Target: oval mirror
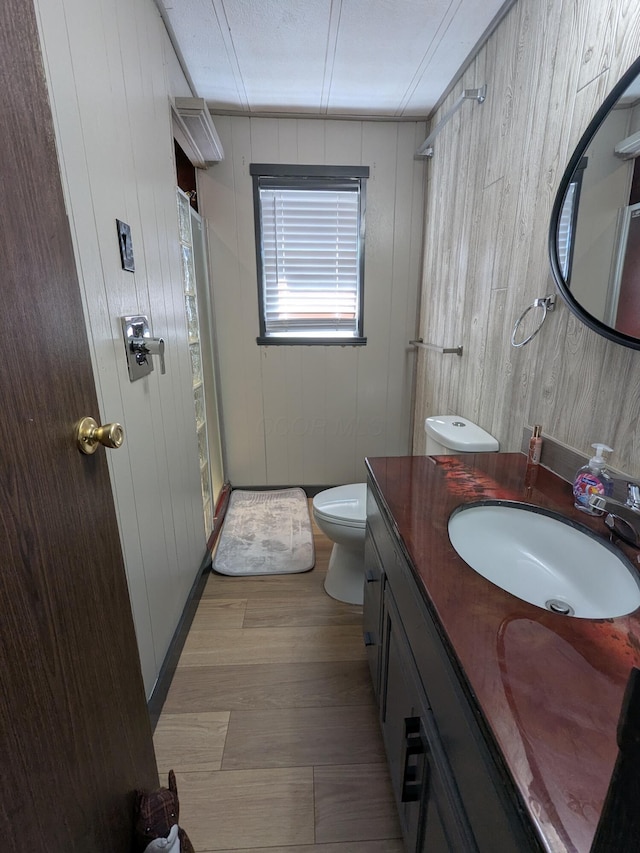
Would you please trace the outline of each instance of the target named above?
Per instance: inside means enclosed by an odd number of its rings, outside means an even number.
[[[608,96],[585,131],[564,173],[553,208],[549,236],[550,261],[559,292],[572,311],[587,325],[604,336],[628,347],[640,349],[640,57],[626,73]]]

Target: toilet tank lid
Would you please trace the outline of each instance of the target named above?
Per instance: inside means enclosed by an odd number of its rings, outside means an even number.
[[[494,452],[499,450],[499,443],[495,438],[479,426],[463,417],[454,415],[428,417],[425,421],[425,432],[441,444],[450,449],[465,452]]]

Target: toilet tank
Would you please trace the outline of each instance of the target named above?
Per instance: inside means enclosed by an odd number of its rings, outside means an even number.
[[[465,418],[455,415],[428,417],[425,421],[426,443],[426,455],[443,455],[470,452],[497,452],[499,448],[499,443],[494,437],[477,425]]]

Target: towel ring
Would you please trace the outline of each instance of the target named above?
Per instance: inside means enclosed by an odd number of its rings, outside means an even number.
[[[540,330],[549,312],[554,311],[556,295],[549,295],[542,298],[535,299],[532,305],[528,306],[516,321],[511,336],[511,345],[517,348],[521,347],[530,342]],[[516,343],[516,335],[519,327],[528,313],[528,312],[536,308],[542,308],[543,312],[539,324],[529,336]]]

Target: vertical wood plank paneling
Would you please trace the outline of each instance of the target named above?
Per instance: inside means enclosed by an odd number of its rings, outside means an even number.
[[[414,335],[421,253],[423,164],[413,160],[417,137],[424,138],[424,125],[330,120],[251,119],[249,144],[236,145],[237,128],[244,119],[215,118],[228,160],[209,169],[199,184],[204,214],[209,223],[211,242],[210,258],[220,360],[222,409],[227,440],[228,475],[234,485],[331,485],[364,478],[363,456],[407,451],[413,363],[406,353],[407,334]],[[373,172],[368,188],[367,243],[365,265],[365,347],[256,347],[255,340],[258,330],[253,218],[250,180],[229,182],[222,176],[237,173],[251,162],[294,162],[310,164],[370,165]],[[260,412],[255,433],[249,436],[247,407],[243,402],[249,395]],[[257,445],[263,448],[262,464],[254,455]],[[399,256],[394,267],[394,247],[397,243]],[[401,173],[402,192],[397,187],[397,175]],[[244,204],[251,216],[238,213]]]
[[[409,229],[410,239],[408,250],[408,276],[409,288],[406,298],[406,310],[405,325],[407,337],[406,341],[413,340],[419,337],[421,305],[421,290],[414,291],[410,282],[421,279],[423,262],[423,237],[425,196],[426,188],[426,171],[424,163],[412,157],[411,161],[413,170],[412,189],[412,203]],[[409,384],[409,410],[411,414],[408,430],[407,452],[413,453],[414,427],[412,415],[415,409],[418,387],[417,382],[420,349],[409,347],[407,352],[410,375],[406,378]],[[425,122],[414,125],[414,136],[412,147],[415,152],[427,136],[427,126]]]
[[[235,486],[266,482],[266,462],[260,352],[254,341],[258,332],[257,287],[255,277],[255,246],[254,242],[252,188],[249,166],[253,159],[252,140],[255,124],[247,118],[229,121],[229,140],[224,149],[232,154],[210,171],[215,179],[218,166],[230,172],[231,180],[224,194],[209,212],[206,185],[201,184],[203,212],[215,231],[221,230],[225,237],[224,249],[230,253],[219,277],[214,264],[211,278],[216,307],[216,331],[219,343],[222,406],[229,466],[228,476]],[[227,420],[229,411],[235,414],[234,420]],[[224,294],[224,300],[218,300],[219,292]],[[210,256],[218,259],[216,249]],[[240,340],[244,346],[236,346]]]
[[[166,137],[171,138],[167,115],[163,123],[156,114],[154,93],[149,77],[143,73],[143,68],[158,67],[160,39],[149,41],[149,19],[139,20],[139,8],[125,10],[122,0],[118,0],[117,15],[109,20],[113,32],[106,38],[108,61],[112,69],[118,68],[122,79],[122,125],[129,139],[128,156],[123,162],[123,187],[126,215],[137,223],[139,268],[136,275],[138,282],[138,303],[150,317],[154,334],[175,342],[176,337],[164,330],[175,326],[175,315],[168,308],[164,287],[158,237],[158,216],[162,214],[162,200],[155,197],[153,176],[164,173],[171,180],[168,164],[158,163],[152,136],[164,124]],[[145,563],[152,568],[148,593],[157,661],[162,661],[167,650],[189,588],[180,574],[175,527],[176,516],[185,519],[184,501],[176,502],[174,517],[167,447],[175,447],[182,465],[179,483],[187,466],[184,440],[178,444],[178,429],[170,427],[176,416],[164,411],[162,395],[166,387],[157,370],[150,376],[145,425],[137,424],[136,435],[148,445],[148,474],[155,497],[148,502],[148,514],[143,535]],[[172,370],[179,374],[177,348],[173,347]],[[135,386],[129,383],[128,394],[135,405]],[[103,0],[105,17],[109,16],[111,0]],[[118,319],[116,315],[112,320],[115,335],[118,331]],[[121,29],[117,24],[128,17],[129,24]],[[138,120],[141,124],[136,139],[134,129]],[[169,427],[168,441],[164,435]],[[105,255],[109,249],[105,240]],[[181,337],[186,338],[186,327]]]
[[[278,162],[279,152],[279,119],[256,118],[250,119],[251,133],[251,154],[253,162],[259,162],[274,163]]]
[[[216,333],[220,357],[220,395],[225,397],[226,405],[231,405],[240,411],[235,431],[225,435],[226,452],[230,453],[235,441],[244,439],[246,446],[250,445],[249,433],[250,429],[245,408],[244,388],[239,381],[226,381],[232,377],[232,371],[224,362],[224,335],[233,336],[233,330],[240,321],[241,299],[239,294],[240,264],[237,249],[236,219],[237,215],[234,187],[233,159],[227,156],[214,168],[201,172],[198,178],[199,194],[205,199],[212,193],[217,197],[219,205],[224,207],[225,215],[215,218],[212,211],[204,213],[207,232],[209,255],[218,259],[214,270],[210,270],[210,294],[213,318],[224,315],[226,320],[218,325]],[[233,142],[231,120],[226,117],[218,117],[215,122],[225,153],[231,149]],[[236,145],[239,157],[247,156],[249,151],[248,141],[241,152],[239,136],[242,128],[246,128],[248,137],[248,120],[238,124],[236,131]],[[236,366],[235,378],[244,374],[244,365],[241,360]]]
[[[394,455],[410,453],[410,416],[413,390],[415,349],[409,347],[408,341],[415,337],[417,328],[417,295],[408,284],[417,276],[416,252],[411,252],[417,236],[412,229],[412,220],[415,213],[415,195],[419,196],[422,204],[422,183],[420,174],[416,175],[415,160],[399,153],[416,149],[426,134],[424,126],[419,128],[411,124],[398,124],[396,141],[397,154],[393,204],[394,210],[391,291],[391,307],[388,330],[387,385],[386,409],[387,419],[382,455]]]
[[[177,547],[177,558],[173,573],[179,575],[183,591],[176,603],[178,608],[192,586],[193,574],[188,566],[198,565],[202,558],[202,494],[192,485],[200,479],[200,471],[193,403],[191,359],[187,345],[175,346],[179,369],[178,380],[171,387],[161,381],[165,443],[170,449],[174,440],[181,445],[166,455],[172,492],[171,504]],[[163,74],[145,75],[146,64],[141,65],[142,77],[147,80],[148,95],[153,107],[154,124],[147,127],[147,145],[137,147],[137,164],[143,159],[146,151],[152,152],[157,175],[165,169],[174,181],[174,147],[170,114],[166,109],[167,91],[173,97],[183,91],[186,83],[179,67],[171,73],[178,78],[176,90],[169,78],[170,68],[178,61],[166,39],[166,31],[160,15],[152,15],[152,22],[145,18],[142,6],[137,6],[138,29],[145,41],[152,43],[156,63],[162,62]],[[157,214],[156,242],[162,276],[166,319],[174,341],[186,343],[188,336],[182,291],[175,284],[182,279],[180,257],[172,241],[159,239],[160,234],[174,235],[177,228],[177,202],[150,173],[149,182],[154,191],[144,196]],[[156,144],[151,132],[154,126],[160,130],[164,125],[168,132],[159,134]],[[180,394],[180,405],[175,405],[175,394]],[[166,52],[168,47],[171,51],[168,64]],[[153,287],[152,294],[159,292]]]
[[[591,10],[589,15],[590,25],[585,33],[582,48],[580,52],[580,64],[578,73],[577,92],[602,74],[607,72],[611,64],[611,52],[618,14],[619,3],[615,0],[608,2],[598,1],[598,9]],[[590,0],[589,6],[593,7],[593,0]]]
[[[397,228],[402,226],[400,211],[396,209],[396,195],[398,163],[398,128],[396,124],[378,122],[363,140],[363,161],[370,164],[371,173],[367,188],[367,226],[365,304],[365,328],[368,340],[367,351],[358,360],[358,380],[357,395],[358,423],[356,451],[358,462],[368,453],[374,456],[385,456],[388,434],[400,430],[392,407],[388,406],[390,373],[397,363],[390,358],[392,346],[404,350],[404,329],[397,329],[393,322],[393,302],[394,286],[400,284],[394,280],[394,238]],[[384,381],[384,394],[376,389]],[[396,331],[396,339],[392,341],[391,334]],[[399,383],[395,376],[396,388]]]
[[[321,165],[326,163],[325,147],[324,124],[322,121],[311,119],[297,119],[297,137],[300,162],[312,165]]]
[[[336,484],[362,479],[358,476],[359,451],[358,440],[360,432],[369,427],[360,416],[358,407],[359,375],[361,348],[345,347],[326,347],[325,352],[325,362],[327,369],[327,384],[325,398],[325,414],[327,422],[325,461],[326,466],[325,483]],[[321,122],[325,139],[325,164],[371,165],[363,156],[363,124],[359,122],[327,121]],[[367,262],[369,256],[370,230],[367,226],[365,256],[365,335],[368,335],[367,300],[370,284]],[[369,187],[367,187],[367,225],[369,221]],[[371,352],[369,343],[365,350]]]
[[[204,553],[205,543],[186,327],[180,274],[172,140],[169,110],[169,87],[165,64],[165,38],[157,9],[147,0],[126,3],[122,0],[58,1],[37,4],[64,182],[100,403],[101,420],[118,420],[124,424],[127,438],[123,448],[109,460],[131,598],[147,693],[151,690]],[[158,370],[138,383],[129,383],[118,317],[132,313],[149,313],[155,333],[167,339],[167,374],[161,377]],[[135,274],[121,270],[114,219],[123,219],[131,225],[136,266]]]
[[[288,415],[288,407],[289,390],[287,386],[287,372],[288,356],[286,347],[260,347],[261,381],[263,388],[263,404],[264,434],[266,461],[266,485],[280,485],[289,483],[288,449],[292,431]]]
[[[91,226],[93,216],[88,173],[85,157],[80,113],[77,98],[56,98],[53,90],[52,102],[67,209],[72,210],[70,197],[73,197],[73,214],[70,219],[77,265],[80,273],[81,293],[87,321],[90,325],[89,340],[95,375],[108,373],[107,365],[116,359],[116,344],[111,333],[111,324],[104,291],[96,286],[91,294],[95,311],[89,321],[88,288],[98,275],[101,267],[100,250],[95,230]],[[155,680],[156,666],[141,543],[135,513],[135,499],[128,446],[126,442],[120,453],[108,457],[112,482],[119,482],[114,494],[133,613],[138,636],[142,668],[146,687]],[[38,9],[41,31],[48,34],[43,46],[49,77],[54,67],[59,89],[67,92],[75,90],[74,72],[68,41],[64,11],[60,0],[57,4],[49,3]],[[124,411],[119,394],[108,397],[102,382],[96,382],[102,412],[109,412],[112,419],[125,424]],[[131,565],[140,567],[139,571],[131,571]]]
[[[67,80],[78,106],[77,124],[74,129],[81,142],[80,161],[87,168],[78,181],[70,184],[70,201],[78,242],[77,250],[85,269],[86,304],[94,340],[100,341],[97,353],[102,409],[108,419],[119,420],[125,426],[127,466],[122,467],[122,456],[113,455],[110,467],[115,476],[133,467],[135,458],[154,477],[155,461],[152,445],[131,427],[134,422],[145,417],[144,400],[131,399],[125,384],[126,365],[117,356],[114,345],[116,317],[129,312],[141,299],[142,311],[147,307],[136,281],[143,273],[129,274],[122,271],[107,242],[113,235],[111,216],[131,220],[133,239],[139,234],[138,219],[133,220],[133,210],[126,211],[123,182],[110,180],[115,167],[120,175],[127,166],[131,148],[127,145],[120,160],[118,153],[125,145],[122,133],[125,124],[120,113],[115,123],[115,145],[103,154],[100,150],[102,140],[109,138],[108,117],[113,117],[114,106],[112,90],[121,105],[124,101],[121,72],[110,77],[106,46],[108,39],[102,28],[102,12],[80,3],[78,8],[66,6],[60,10],[67,34],[64,43],[58,45],[45,38],[50,54],[50,73],[54,75],[65,59],[52,51],[67,52],[71,61],[71,76]],[[132,503],[124,511],[136,517],[137,540],[145,579],[144,599],[133,613],[148,610],[150,643],[145,643],[145,652],[153,658],[144,664],[145,678],[152,678],[158,667],[153,638],[153,616],[148,601],[160,584],[155,581],[166,577],[166,557],[157,554],[158,562],[152,563],[145,538],[154,522],[148,515],[149,503],[138,513],[141,484],[130,478]],[[103,108],[97,121],[92,119],[89,102],[96,98]],[[76,164],[67,158],[68,173],[72,182]],[[86,80],[92,73],[95,78],[93,90],[89,91]],[[95,247],[92,256],[83,254],[88,246]],[[69,134],[60,140],[65,152]],[[56,106],[63,101],[53,90]],[[129,573],[129,555],[125,544],[125,556]],[[67,127],[60,125],[60,134],[67,134]],[[152,480],[151,489],[155,492],[158,484]],[[103,50],[94,50],[97,43]],[[130,582],[130,589],[138,587]]]
[[[620,77],[622,72],[637,58],[639,52],[638,45],[640,41],[640,19],[637,4],[632,0],[619,0],[615,4],[617,11],[617,19],[612,61],[610,65],[616,69],[616,80]],[[599,11],[596,6],[595,12]]]
[[[322,484],[327,482],[327,454],[332,452],[328,438],[327,407],[327,395],[331,393],[332,377],[328,374],[327,361],[327,347],[303,347],[301,353],[300,363],[302,388],[301,392],[300,415],[304,428],[302,439],[303,469],[301,484]]]
[[[428,334],[462,320],[465,351],[455,393],[456,375],[431,354],[420,355],[415,422],[416,448],[420,448],[422,421],[430,414],[449,411],[454,401],[459,414],[470,417],[495,434],[504,450],[519,450],[522,425],[540,422],[547,434],[584,453],[595,439],[606,441],[617,449],[611,464],[636,476],[640,471],[635,425],[638,409],[629,390],[640,381],[640,356],[603,340],[575,320],[560,303],[540,334],[528,346],[516,351],[508,344],[514,320],[534,298],[552,291],[546,245],[549,217],[559,179],[569,155],[603,97],[640,51],[640,7],[625,0],[539,4],[527,0],[515,4],[465,73],[464,85],[488,83],[487,103],[471,117],[464,107],[438,138],[433,160],[428,164],[429,182],[425,223],[425,259],[422,292],[421,333]],[[484,172],[480,184],[463,159],[473,150],[477,154],[475,169]],[[455,281],[456,259],[458,272],[466,276],[466,287]],[[458,192],[462,184],[466,199],[462,207]],[[465,218],[467,208],[476,212],[470,221]]]
[[[298,139],[298,122],[294,119],[283,119],[278,122],[278,154],[279,162],[288,162],[286,163],[300,162]]]

